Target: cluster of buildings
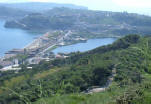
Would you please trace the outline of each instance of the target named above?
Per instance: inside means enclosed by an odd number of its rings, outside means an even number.
[[[25,51],[22,49],[13,49],[13,50],[6,52],[4,58],[6,59],[10,59],[8,58],[14,57],[19,54],[24,54]]]
[[[2,68],[1,67],[0,71],[15,70],[20,70],[22,68],[19,67],[19,63],[18,59],[14,58],[15,59],[10,60],[3,58],[1,59],[0,60],[0,65]]]
[[[46,33],[46,34],[33,41],[33,43],[32,43],[26,47],[22,49],[13,49],[5,53],[5,56],[1,59],[0,60],[0,66],[4,67],[1,69],[4,70],[10,70],[12,69],[17,70],[21,69],[19,67],[20,64],[24,64],[25,63],[29,65],[34,64],[38,64],[43,60],[48,61],[52,60],[56,58],[67,58],[68,56],[63,54],[59,54],[55,55],[50,51],[49,50],[50,46],[52,48],[51,46],[60,45],[65,45],[64,40],[68,38],[71,34],[72,32],[70,31],[65,34],[62,33],[64,32],[55,32],[55,34]],[[81,40],[81,38],[79,37],[75,38],[78,40]]]

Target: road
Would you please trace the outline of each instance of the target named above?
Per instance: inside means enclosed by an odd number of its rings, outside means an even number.
[[[112,71],[112,75],[108,78],[108,80],[105,86],[101,87],[99,87],[93,88],[87,91],[86,94],[89,94],[96,93],[104,91],[108,88],[109,88],[112,83],[112,80],[113,82],[115,75],[116,77],[116,68],[114,68],[118,65],[116,64],[113,69]]]
[[[39,53],[37,54],[42,55],[48,50],[55,46],[64,41],[64,39],[65,39],[73,33],[70,31],[68,31],[65,35],[59,38],[53,45],[49,46],[45,49],[43,50]]]

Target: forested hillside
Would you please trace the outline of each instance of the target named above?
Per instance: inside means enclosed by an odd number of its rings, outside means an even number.
[[[85,10],[89,9],[87,7],[81,6],[70,4],[64,4],[50,3],[34,2],[24,2],[26,3],[22,2],[24,3],[0,3],[0,19],[7,20],[13,20],[20,19],[24,17],[29,14],[34,13],[42,13],[57,7],[59,8],[64,7],[75,9],[80,9]]]
[[[18,20],[8,21],[6,22],[5,27],[10,28],[19,28],[32,31],[36,30],[37,31],[42,30],[48,32],[46,31],[57,30],[72,30],[78,32],[79,35],[86,36],[87,34],[91,34],[93,36],[100,36],[98,37],[105,36],[119,36],[129,34],[135,34],[150,35],[151,33],[150,27],[151,25],[151,17],[142,15],[135,14],[124,12],[123,13],[117,12],[99,11],[83,10],[79,9],[59,8],[55,8],[45,12],[37,14],[38,13],[31,14]]]
[[[138,35],[129,35],[118,40],[112,44],[107,46],[99,47],[93,50],[83,53],[78,52],[76,53],[71,53],[69,58],[61,59],[56,59],[49,62],[42,62],[38,65],[32,65],[33,69],[26,69],[26,65],[22,65],[22,69],[18,72],[14,71],[0,72],[0,104],[44,104],[105,104],[151,104],[151,94],[149,93],[151,90],[151,70],[150,66],[151,56],[151,37],[141,37]],[[91,94],[86,94],[86,90],[94,86],[98,86],[101,87],[106,85],[114,70],[115,75],[113,81],[110,86],[108,86],[104,92],[102,92]]]

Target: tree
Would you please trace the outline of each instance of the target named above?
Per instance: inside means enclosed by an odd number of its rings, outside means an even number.
[[[94,84],[98,86],[103,85],[107,82],[107,80],[108,76],[112,73],[108,70],[110,69],[106,69],[104,66],[104,68],[98,67],[94,69],[93,74],[93,78]]]
[[[0,65],[0,69],[4,67]]]

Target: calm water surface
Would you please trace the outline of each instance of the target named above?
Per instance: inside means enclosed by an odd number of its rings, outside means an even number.
[[[71,45],[59,47],[53,50],[52,52],[54,52],[56,54],[61,52],[62,53],[63,53],[77,52],[78,51],[83,52],[96,48],[100,46],[111,44],[117,39],[115,38],[100,38],[98,39],[91,39],[89,40],[85,43],[79,43]]]
[[[35,38],[40,36],[41,34],[34,33],[30,33],[23,30],[17,29],[12,29],[4,28],[4,23],[6,23],[2,20],[0,20],[0,57],[4,55],[4,53],[12,49],[17,48],[22,48],[26,46],[28,44],[32,42]],[[65,46],[54,49],[53,52],[56,54],[60,52],[65,53],[75,52],[78,51],[82,52],[90,50],[95,48],[101,46],[113,43],[116,39],[117,38],[102,38],[98,39],[91,39],[89,40],[85,43],[81,43]]]
[[[4,25],[5,21],[1,20],[0,21],[0,57],[4,55],[4,53],[12,49],[17,48],[22,48],[34,40],[34,38],[35,38],[41,35],[41,34],[34,33],[30,33],[23,30],[17,29],[12,29],[4,28]]]

